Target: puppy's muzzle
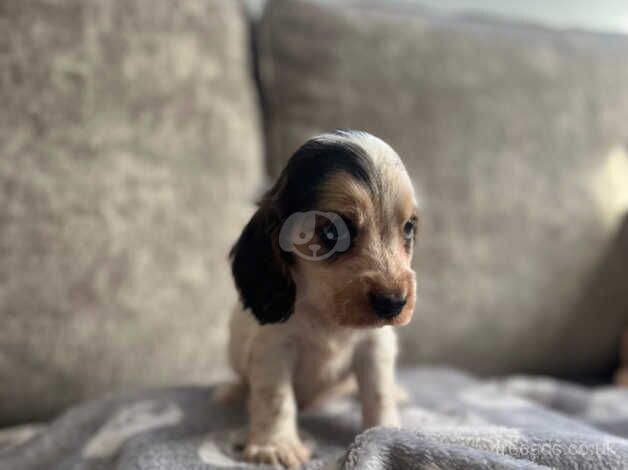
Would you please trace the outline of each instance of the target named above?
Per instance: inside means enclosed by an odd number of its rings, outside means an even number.
[[[374,313],[381,318],[386,319],[391,319],[400,314],[407,302],[407,298],[405,295],[397,294],[383,294],[372,292],[369,295],[369,300]]]

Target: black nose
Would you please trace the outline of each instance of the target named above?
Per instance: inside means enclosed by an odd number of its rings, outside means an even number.
[[[379,317],[386,319],[392,318],[398,315],[406,304],[407,300],[405,296],[399,295],[385,295],[381,294],[371,293],[369,295],[372,308]]]

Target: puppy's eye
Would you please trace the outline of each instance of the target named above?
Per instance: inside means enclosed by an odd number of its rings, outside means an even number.
[[[320,243],[324,246],[326,250],[332,250],[341,252],[345,251],[350,247],[352,240],[351,224],[343,218],[334,218],[329,220],[319,228],[318,235]]]
[[[413,240],[415,235],[416,220],[417,219],[413,218],[406,222],[403,228],[403,235],[405,242],[409,242]]]
[[[328,223],[321,228],[320,235],[321,240],[324,244],[328,244],[332,246],[335,244],[339,236],[337,228],[334,223]]]

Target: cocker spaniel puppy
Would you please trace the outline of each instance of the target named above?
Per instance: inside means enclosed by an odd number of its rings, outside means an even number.
[[[405,325],[410,321],[415,305],[415,275],[410,265],[417,228],[417,207],[413,187],[400,158],[388,144],[365,132],[339,130],[312,138],[293,154],[275,185],[266,193],[231,252],[232,270],[241,301],[232,318],[229,354],[232,365],[247,388],[250,420],[244,458],[250,461],[296,467],[309,459],[310,451],[298,436],[297,410],[313,403],[353,376],[357,379],[364,426],[399,426],[394,371],[397,347],[393,326]]]

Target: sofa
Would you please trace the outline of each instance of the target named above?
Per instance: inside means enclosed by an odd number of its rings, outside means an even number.
[[[72,405],[105,394],[176,384],[206,384],[229,376],[224,353],[229,313],[237,299],[226,255],[262,192],[292,153],[309,136],[337,127],[364,129],[388,141],[403,158],[421,199],[421,233],[414,261],[418,276],[418,299],[414,321],[400,331],[401,364],[443,364],[486,376],[520,373],[547,374],[563,378],[607,380],[617,366],[620,336],[628,326],[628,39],[621,35],[556,30],[487,17],[441,16],[407,2],[363,1],[269,0],[260,17],[251,17],[238,2],[215,0],[113,0],[109,2],[8,0],[0,6],[0,29],[5,40],[0,50],[0,325],[0,426],[46,420]]]

